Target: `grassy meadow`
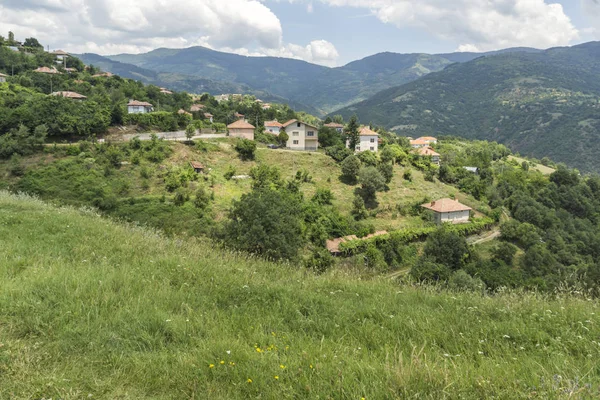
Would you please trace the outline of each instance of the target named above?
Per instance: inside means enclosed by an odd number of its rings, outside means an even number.
[[[89,209],[59,208],[28,197],[0,193],[0,399],[79,398],[119,399],[249,399],[315,399],[462,398],[535,399],[598,398],[600,394],[600,308],[597,301],[567,294],[548,297],[534,294],[504,293],[493,296],[447,292],[435,288],[411,286],[383,278],[367,278],[358,271],[338,269],[317,276],[295,265],[273,263],[218,249],[211,242],[198,239],[167,238],[151,230],[120,223],[99,216]]]

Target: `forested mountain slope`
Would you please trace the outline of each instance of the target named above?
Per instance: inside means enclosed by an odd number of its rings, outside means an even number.
[[[404,136],[419,136],[424,134],[455,135],[471,138],[495,140],[511,146],[513,150],[540,158],[547,156],[585,171],[600,171],[600,162],[598,158],[600,130],[599,106],[600,96],[600,43],[594,42],[568,48],[556,48],[541,52],[513,52],[475,59],[467,63],[451,65],[443,71],[429,75],[408,84],[380,92],[368,100],[339,111],[344,117],[356,113],[361,120],[384,126]]]

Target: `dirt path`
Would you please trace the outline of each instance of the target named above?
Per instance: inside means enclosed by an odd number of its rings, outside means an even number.
[[[468,239],[467,240],[469,244],[473,245],[477,245],[481,244],[486,243],[500,237],[501,233],[499,229],[495,229],[486,233],[485,235],[481,236],[482,235],[472,237]]]

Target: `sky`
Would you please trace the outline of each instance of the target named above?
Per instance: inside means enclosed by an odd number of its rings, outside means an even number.
[[[104,55],[147,52],[159,47],[178,48],[200,46],[244,55],[289,57],[334,67],[384,51],[403,53],[442,53],[458,51],[487,51],[519,46],[542,48],[571,45],[600,39],[600,0],[0,0],[0,34],[4,36],[12,30],[18,40],[33,36],[52,50],[62,49],[74,53],[96,53]]]

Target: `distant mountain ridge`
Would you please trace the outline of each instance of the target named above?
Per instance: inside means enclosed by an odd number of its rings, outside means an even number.
[[[195,79],[204,79],[214,83],[207,91],[219,95],[217,82],[242,87],[249,93],[262,92],[281,97],[289,102],[314,107],[319,114],[324,115],[337,109],[365,100],[382,90],[401,85],[415,80],[430,73],[440,71],[455,62],[463,62],[495,53],[454,53],[445,55],[381,53],[352,62],[342,67],[332,68],[308,63],[300,60],[271,57],[250,57],[220,52],[202,47],[193,47],[184,49],[157,49],[145,54],[123,54],[104,57],[108,59],[158,73],[165,80],[169,74],[177,76],[177,82],[183,85],[186,80],[191,88],[195,87]],[[502,50],[502,52],[540,51],[534,49],[519,48]]]
[[[460,64],[453,64],[442,71],[430,74],[410,83],[385,90],[367,100],[335,112],[347,117],[356,113],[362,122],[380,125],[406,136],[435,135],[457,135],[472,139],[495,140],[511,146],[514,150],[540,158],[547,156],[585,171],[600,171],[600,159],[597,155],[600,149],[600,42],[591,42],[576,46],[556,48],[540,51],[502,52]]]

